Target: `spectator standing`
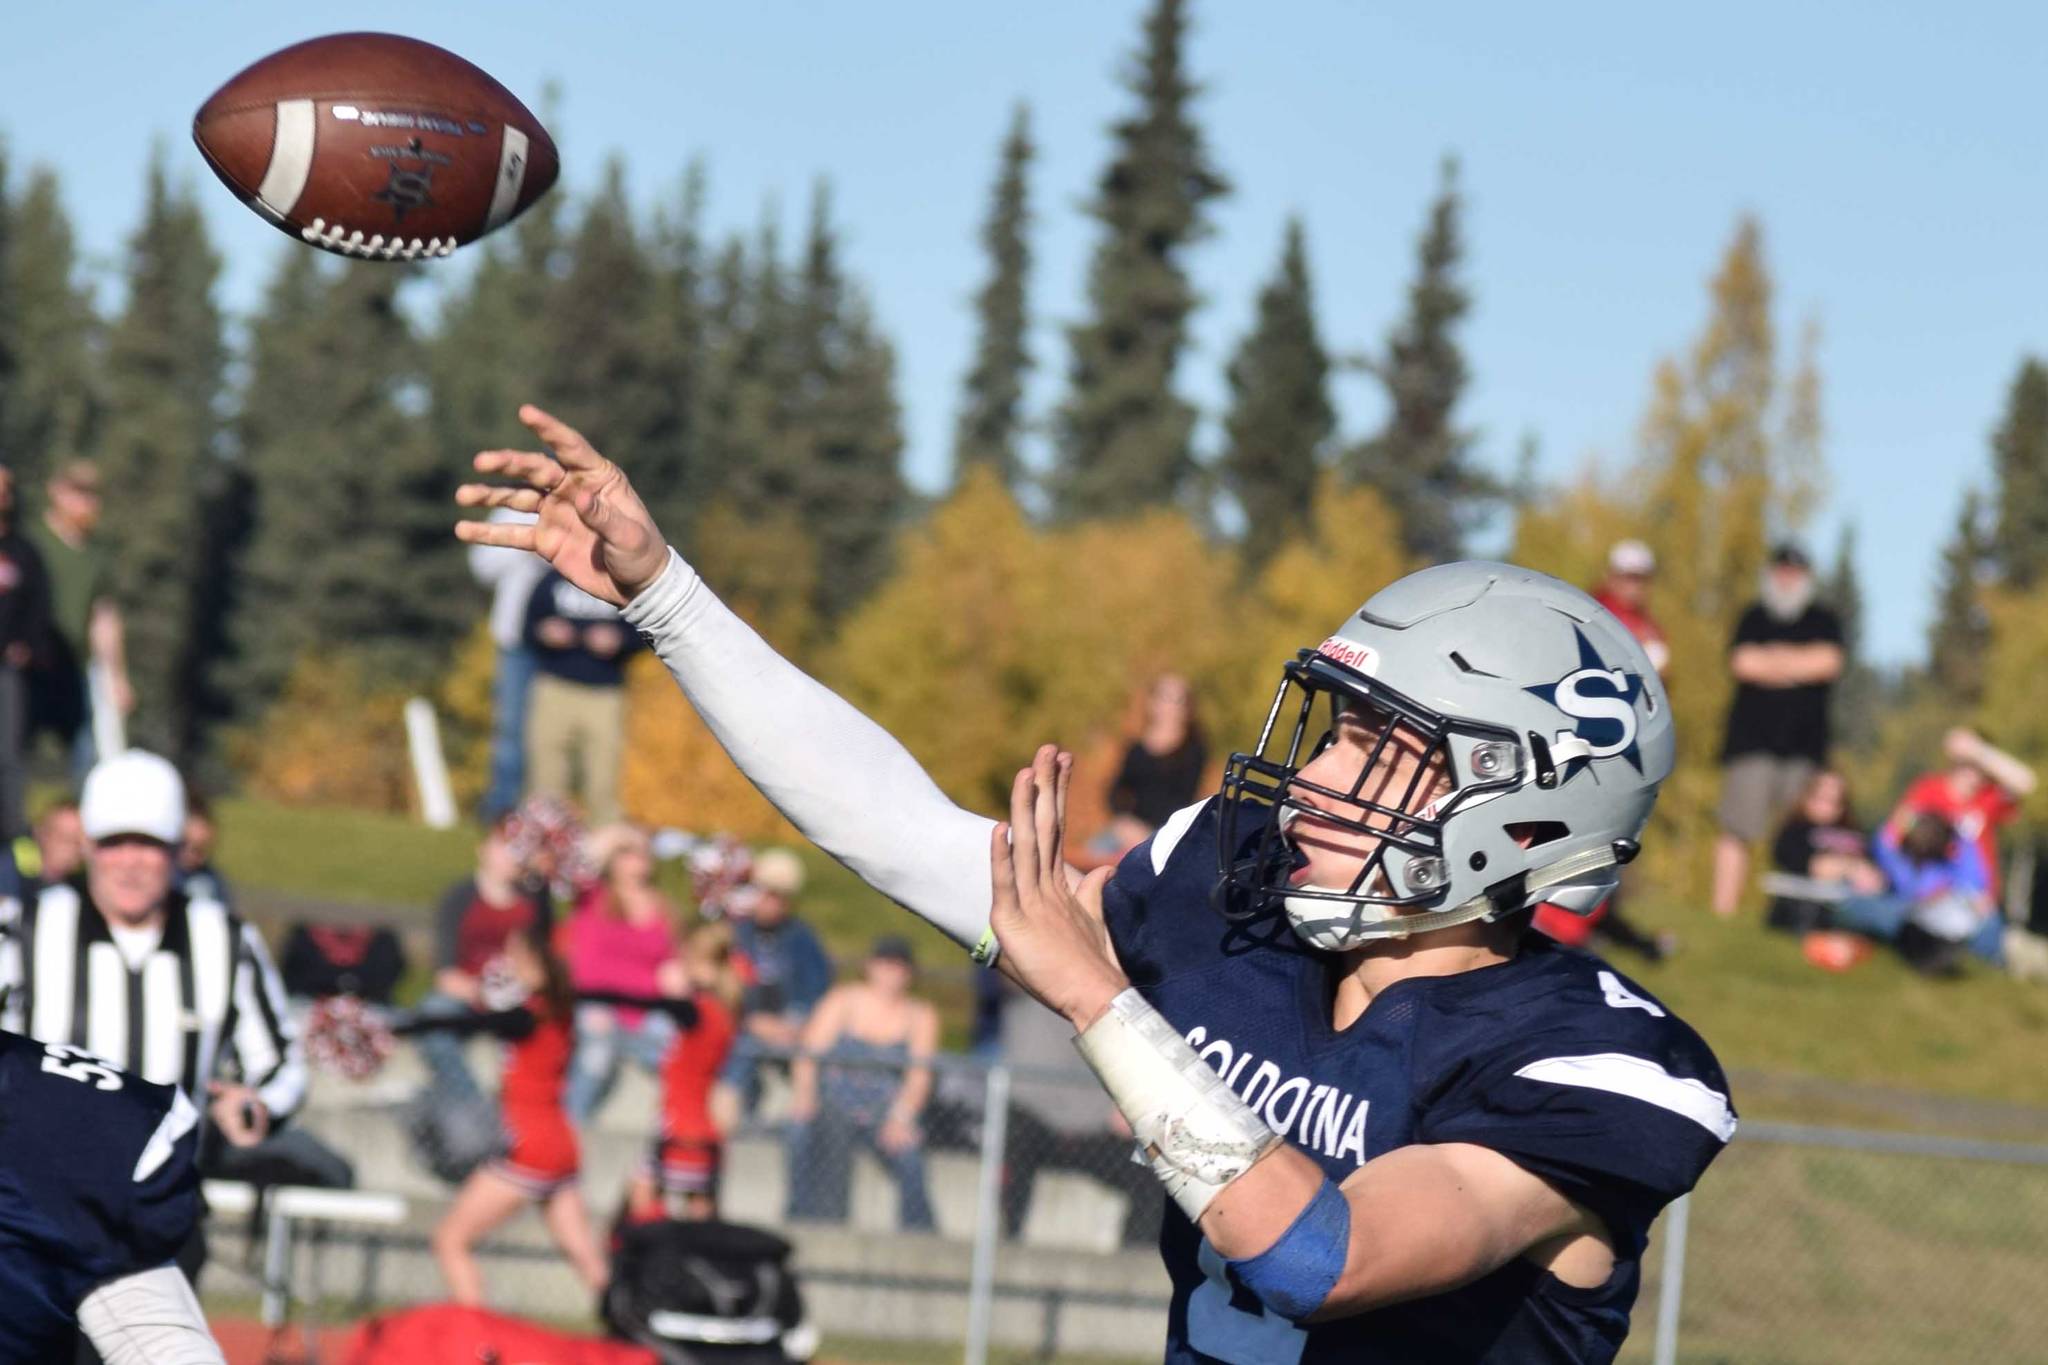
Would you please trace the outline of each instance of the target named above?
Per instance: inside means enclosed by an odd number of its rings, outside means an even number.
[[[79,810],[89,849],[83,878],[46,887],[23,908],[14,935],[0,941],[0,1027],[47,1042],[77,1045],[152,1082],[177,1085],[204,1107],[211,1137],[226,1141],[216,1172],[238,1179],[238,1163],[298,1108],[305,1094],[307,1075],[281,983],[259,934],[217,901],[188,898],[175,887],[175,851],[185,825],[183,781],[168,760],[132,749],[95,765],[85,784]],[[271,1159],[310,1167],[309,1184],[335,1159],[308,1139],[300,1153],[293,1143],[271,1144]],[[192,1274],[204,1259],[203,1242],[193,1250]]]
[[[1195,712],[1190,683],[1180,674],[1166,673],[1154,679],[1145,694],[1139,732],[1127,747],[1109,797],[1113,817],[1110,833],[1119,855],[1151,835],[1172,815],[1195,800],[1207,760],[1206,744]]]
[[[1889,822],[1902,832],[1918,814],[1933,814],[1949,822],[1960,836],[1975,844],[1986,872],[1990,892],[1996,898],[2000,883],[2001,860],[1995,830],[2015,818],[2021,802],[2034,791],[2037,780],[2033,769],[1968,728],[1952,728],[1944,738],[1944,753],[1950,765],[1940,772],[1923,775],[1908,786]]]
[[[1871,859],[1867,835],[1854,823],[1847,781],[1838,771],[1823,769],[1813,776],[1772,843],[1772,868],[1781,875],[1813,884],[1815,894],[1774,894],[1767,913],[1768,926],[1798,935],[1831,926],[1833,918],[1831,906],[1846,896],[1882,895],[1889,888],[1885,875]]]
[[[563,929],[563,948],[572,984],[579,994],[602,993],[649,997],[659,994],[663,968],[677,957],[675,904],[653,883],[653,861],[646,832],[626,823],[593,831],[587,860],[597,869],[599,879],[585,891]],[[565,1103],[571,1121],[581,1127],[609,1095],[623,1057],[629,1056],[647,1072],[657,1072],[675,1036],[673,1020],[663,1013],[584,1001],[575,1010],[576,1043]]]
[[[42,518],[28,530],[49,579],[51,604],[49,654],[38,674],[35,729],[52,729],[69,748],[74,773],[81,778],[96,756],[90,667],[96,663],[105,670],[113,706],[124,715],[133,708],[133,696],[126,668],[123,624],[119,610],[108,594],[109,559],[94,537],[102,514],[101,481],[96,464],[74,458],[61,463],[46,484],[47,503]]]
[[[747,985],[741,1001],[739,1035],[714,1095],[714,1111],[721,1131],[730,1134],[759,1101],[761,1066],[766,1058],[786,1056],[797,1047],[806,1019],[832,985],[832,965],[813,929],[794,914],[794,900],[805,880],[801,861],[788,849],[768,849],[753,861],[749,897],[732,899],[750,905],[751,914],[735,920],[735,947]]]
[[[67,881],[77,874],[84,864],[86,845],[78,804],[66,798],[47,807],[34,823],[32,840],[15,840],[15,859],[23,886],[28,892]]]
[[[624,668],[626,659],[643,646],[639,634],[624,624],[618,609],[580,590],[551,569],[532,590],[525,617],[524,640],[534,653],[536,671],[529,696],[526,735],[530,790],[574,800],[594,825],[619,819],[619,787],[624,739]]]
[[[436,911],[434,975],[431,992],[421,1001],[420,1014],[429,1017],[458,1017],[485,1008],[485,974],[505,956],[507,943],[515,933],[532,932],[548,935],[550,902],[544,885],[529,877],[514,843],[513,817],[495,822],[479,845],[475,874],[446,890]],[[481,1102],[482,1092],[467,1064],[461,1036],[446,1030],[421,1033],[418,1044],[432,1075],[433,1095],[442,1102]]]
[[[899,1186],[899,1225],[907,1231],[930,1231],[934,1224],[926,1181],[919,1119],[932,1088],[931,1060],[938,1043],[939,1019],[931,1003],[911,995],[915,963],[907,940],[888,934],[874,941],[859,980],[833,987],[819,1002],[802,1031],[800,1052],[793,1064],[789,1144],[789,1218],[842,1222],[846,1218],[854,1147],[861,1144],[872,1150]]]
[[[180,888],[190,897],[215,900],[232,910],[235,902],[230,885],[213,864],[213,855],[217,840],[217,829],[209,802],[205,796],[188,785],[184,837],[178,851],[178,877]]]
[[[1734,914],[1749,870],[1750,846],[1764,837],[1824,762],[1829,742],[1829,704],[1832,687],[1843,668],[1842,630],[1836,613],[1814,599],[1815,585],[1810,563],[1802,550],[1788,542],[1774,549],[1764,572],[1760,598],[1743,611],[1731,641],[1729,667],[1736,684],[1722,746],[1723,784],[1718,811],[1720,830],[1715,849],[1712,905],[1716,915]]]
[[[1655,553],[1641,540],[1627,539],[1616,543],[1610,550],[1605,578],[1591,593],[1595,600],[1612,612],[1643,646],[1652,665],[1661,678],[1667,673],[1671,653],[1664,630],[1649,611],[1648,598],[1656,567]]]
[[[493,725],[489,783],[481,808],[486,824],[509,812],[518,804],[526,784],[526,722],[529,693],[536,666],[535,654],[525,640],[526,610],[535,587],[549,572],[546,561],[528,551],[472,544],[467,550],[471,576],[492,592],[488,626],[495,649],[493,689]],[[534,522],[535,515],[501,507],[490,514],[491,521],[519,524]]]
[[[29,680],[31,667],[46,651],[50,617],[50,587],[40,553],[18,527],[15,479],[9,468],[0,464],[0,838],[11,842],[28,832],[25,802],[26,778],[24,753],[28,738]]]

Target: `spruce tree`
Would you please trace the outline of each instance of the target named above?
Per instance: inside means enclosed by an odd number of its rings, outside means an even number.
[[[656,505],[684,482],[684,454],[678,440],[679,409],[674,381],[673,342],[660,311],[663,297],[658,271],[627,200],[622,164],[611,161],[600,190],[587,206],[568,247],[568,267],[552,292],[546,331],[548,342],[543,404],[584,433],[597,448],[631,464],[637,486],[647,489]]]
[[[1245,513],[1244,544],[1247,564],[1258,569],[1287,541],[1303,533],[1309,522],[1321,454],[1336,424],[1328,389],[1329,361],[1316,324],[1303,232],[1299,219],[1290,219],[1277,272],[1260,293],[1254,327],[1240,345],[1227,371],[1233,403],[1225,421],[1226,442],[1221,474]]]
[[[2030,356],[2023,361],[2009,389],[2004,415],[1992,439],[1997,514],[1993,537],[1993,555],[2000,578],[2014,588],[2032,588],[2048,571],[2048,367]]]
[[[1459,270],[1463,262],[1462,207],[1455,159],[1442,164],[1440,187],[1418,245],[1416,272],[1408,290],[1407,311],[1371,365],[1387,391],[1388,415],[1380,431],[1354,448],[1345,459],[1351,476],[1375,488],[1402,518],[1404,544],[1411,555],[1428,563],[1459,558],[1466,534],[1503,491],[1475,464],[1472,434],[1457,426],[1456,409],[1470,378],[1455,332],[1472,304]]]
[[[1022,472],[1018,444],[1025,424],[1022,408],[1026,376],[1033,366],[1028,343],[1027,283],[1031,257],[1028,235],[1030,224],[1027,175],[1035,150],[1030,139],[1028,106],[1018,105],[1001,148],[999,172],[981,239],[989,260],[989,278],[975,299],[978,333],[974,361],[964,383],[964,397],[956,428],[954,447],[955,478],[975,463],[988,463],[997,471],[1005,486],[1015,492]]]
[[[311,652],[346,651],[360,659],[368,678],[379,685],[414,685],[434,676],[481,607],[481,596],[467,584],[459,546],[447,532],[449,497],[465,471],[438,448],[427,413],[423,355],[397,299],[410,270],[385,264],[326,265],[314,252],[292,249],[252,330],[252,366],[240,424],[241,447],[250,484],[253,529],[238,566],[242,577],[231,634],[238,654],[231,690],[244,717],[271,699],[292,667]]]
[[[843,274],[828,185],[821,182],[815,192],[796,298],[792,344],[800,381],[788,415],[790,447],[795,458],[797,509],[817,540],[819,559],[817,611],[823,621],[834,622],[878,584],[887,570],[890,544],[905,508],[906,492],[900,465],[903,444],[893,348],[878,331],[865,296]]]
[[[98,407],[98,373],[93,352],[98,324],[89,294],[78,281],[74,235],[62,205],[56,175],[38,167],[12,208],[4,266],[8,312],[0,320],[12,366],[0,416],[0,450],[29,490],[61,459],[90,453]]]
[[[1985,512],[1977,490],[1967,492],[1954,530],[1941,553],[1935,616],[1929,627],[1928,672],[1943,696],[1960,711],[1976,704],[1984,696],[1985,660],[1992,642],[1989,618],[1982,600],[1982,589],[1996,543],[1987,529]]]
[[[148,170],[143,218],[128,243],[125,307],[108,332],[105,362],[107,412],[96,450],[109,486],[103,537],[112,554],[112,594],[123,610],[128,668],[138,698],[129,733],[135,742],[187,759],[195,752],[200,715],[201,641],[206,631],[198,613],[207,492],[217,490],[222,466],[220,404],[226,361],[223,320],[213,296],[221,266],[190,188],[170,189],[160,151]]]
[[[1866,751],[1877,739],[1878,713],[1881,701],[1880,680],[1863,652],[1866,640],[1865,598],[1855,564],[1856,529],[1853,523],[1845,523],[1841,530],[1832,567],[1821,585],[1823,598],[1833,606],[1842,624],[1844,667],[1833,693],[1830,708],[1834,745],[1853,751]]]
[[[1189,443],[1197,412],[1173,391],[1176,367],[1187,344],[1188,318],[1199,301],[1184,268],[1187,250],[1211,230],[1205,209],[1229,187],[1212,163],[1190,109],[1199,88],[1184,71],[1183,52],[1187,27],[1185,0],[1156,0],[1144,20],[1144,45],[1124,79],[1139,108],[1113,127],[1115,150],[1089,209],[1102,232],[1088,273],[1090,319],[1070,329],[1069,392],[1057,415],[1055,463],[1050,482],[1056,513],[1067,520],[1120,515],[1179,498],[1195,471]]]

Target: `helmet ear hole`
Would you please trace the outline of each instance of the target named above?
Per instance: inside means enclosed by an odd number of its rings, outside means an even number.
[[[1551,820],[1508,823],[1502,828],[1507,837],[1523,849],[1533,849],[1568,837],[1571,829],[1563,822]]]

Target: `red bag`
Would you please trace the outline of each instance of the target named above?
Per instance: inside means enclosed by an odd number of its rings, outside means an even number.
[[[359,1325],[346,1342],[341,1358],[345,1365],[446,1365],[450,1362],[499,1361],[506,1365],[660,1365],[654,1352],[636,1345],[571,1337],[505,1315],[451,1305],[434,1305],[371,1319]]]

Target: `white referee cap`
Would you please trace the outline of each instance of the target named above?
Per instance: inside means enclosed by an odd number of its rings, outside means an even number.
[[[1609,572],[1623,575],[1648,575],[1654,572],[1656,563],[1654,553],[1647,544],[1637,539],[1626,539],[1617,543],[1611,548],[1608,559]]]
[[[185,818],[185,792],[182,778],[170,761],[147,751],[133,749],[98,762],[86,777],[80,802],[80,817],[85,837],[96,841],[119,835],[143,835],[171,845],[182,841]]]

